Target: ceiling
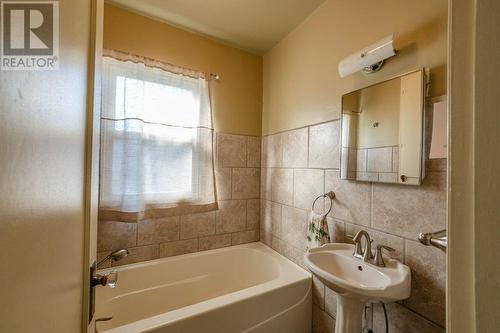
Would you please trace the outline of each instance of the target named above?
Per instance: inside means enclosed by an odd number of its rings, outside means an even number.
[[[326,0],[109,0],[108,2],[166,22],[175,26],[211,37],[233,46],[258,54],[263,54],[279,42],[285,36]]]

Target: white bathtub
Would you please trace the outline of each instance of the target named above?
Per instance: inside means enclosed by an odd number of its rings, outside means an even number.
[[[309,333],[311,329],[311,275],[307,272],[260,242],[248,244],[128,265],[118,268],[119,273],[118,286],[114,289],[99,287],[97,293],[95,318],[114,317],[110,321],[97,323],[97,332],[112,333],[135,333],[144,332],[167,333],[232,333],[236,332]]]

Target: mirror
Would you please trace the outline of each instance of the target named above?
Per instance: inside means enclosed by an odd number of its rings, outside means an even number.
[[[420,185],[423,178],[423,132],[424,110],[424,70],[419,70],[355,91],[351,92],[342,96],[342,128],[341,179],[415,185]]]

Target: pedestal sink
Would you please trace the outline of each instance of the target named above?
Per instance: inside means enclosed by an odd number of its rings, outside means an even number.
[[[386,267],[379,267],[364,261],[353,256],[354,245],[341,243],[330,243],[318,248],[308,250],[304,257],[305,265],[310,269],[312,273],[328,287],[337,293],[337,311],[335,333],[361,333],[363,309],[367,302],[392,302],[405,299],[410,296],[411,282],[410,268],[396,260],[390,259],[385,259]]]

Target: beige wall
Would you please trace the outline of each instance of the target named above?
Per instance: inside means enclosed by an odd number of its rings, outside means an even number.
[[[405,72],[423,67],[430,67],[432,84],[431,95],[436,96],[446,93],[447,21],[447,0],[415,0],[349,1],[329,0],[317,10],[303,23],[264,56],[263,109],[263,135],[339,118],[342,94]],[[381,72],[368,76],[358,73],[342,79],[338,75],[337,67],[339,60],[391,33],[396,33],[395,46],[399,51],[397,56],[389,60]]]
[[[111,5],[106,4],[105,9],[104,36],[104,47],[128,52],[153,58],[162,61],[207,72],[219,74],[221,79],[212,85],[214,124],[216,130],[220,132],[250,135],[261,135],[262,85],[262,58],[258,56],[227,46],[212,40],[133,13]]]

